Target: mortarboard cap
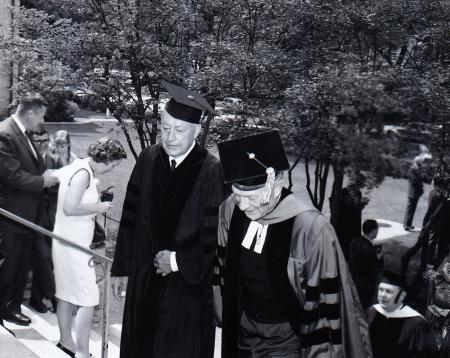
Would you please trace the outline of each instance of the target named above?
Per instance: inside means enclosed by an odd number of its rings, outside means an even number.
[[[390,271],[386,270],[382,272],[382,277],[380,281],[380,282],[389,284],[395,286],[397,286],[403,289],[406,289],[406,282],[403,276],[397,273]]]
[[[165,110],[174,118],[188,122],[199,124],[203,110],[212,114],[216,114],[214,110],[204,97],[198,93],[181,87],[170,83],[162,79],[161,84],[169,93],[173,97],[165,104]]]
[[[225,183],[237,183],[246,186],[252,186],[265,183],[267,176],[267,168],[272,168],[276,172],[288,170],[290,166],[279,133],[276,129],[266,132],[220,143],[218,145],[219,154],[223,177]]]

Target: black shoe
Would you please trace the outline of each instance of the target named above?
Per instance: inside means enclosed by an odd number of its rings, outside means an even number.
[[[60,342],[59,344],[58,342],[57,347],[60,349],[65,353],[71,357],[75,357],[75,353],[71,351],[68,348],[64,347]]]
[[[46,313],[48,309],[47,308],[47,307],[41,300],[35,299],[30,298],[29,302],[29,306],[36,310],[39,313]]]
[[[414,226],[405,226],[404,229],[405,231],[412,232],[414,231]]]
[[[12,311],[14,312],[9,312],[4,315],[3,319],[9,322],[19,325],[23,326],[27,326],[31,323],[31,319],[25,315],[18,311]]]

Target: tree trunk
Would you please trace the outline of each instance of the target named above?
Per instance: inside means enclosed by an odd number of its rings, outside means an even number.
[[[200,142],[200,146],[203,147],[205,146],[210,126],[210,124],[213,118],[213,115],[209,113],[208,113],[202,136]]]
[[[332,188],[332,192],[330,198],[330,221],[334,228],[337,228],[339,224],[339,215],[341,203],[341,196],[343,185],[344,178],[344,174],[342,170],[337,168],[333,165],[334,180]]]
[[[314,161],[316,166],[314,172],[314,188],[311,188],[311,174],[309,168],[309,161],[306,157],[305,160],[306,187],[306,188],[312,203],[318,210],[322,211],[324,202],[327,182],[329,171],[330,164],[319,161]]]

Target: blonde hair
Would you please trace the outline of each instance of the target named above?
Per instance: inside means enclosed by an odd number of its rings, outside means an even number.
[[[66,160],[68,161],[66,162],[70,162],[71,154],[71,142],[69,133],[65,130],[59,130],[57,131],[56,131],[53,137],[53,143],[55,146],[59,143],[66,143],[68,147],[67,156]]]

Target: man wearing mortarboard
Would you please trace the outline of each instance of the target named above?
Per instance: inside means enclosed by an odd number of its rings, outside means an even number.
[[[217,260],[214,287],[218,319],[222,321],[222,357],[251,358],[277,357],[282,358],[339,357],[353,358],[372,357],[364,313],[333,228],[320,212],[283,187],[283,176],[289,165],[278,131],[270,131],[218,144],[224,182],[232,184],[232,195],[220,206]]]
[[[143,150],[137,161],[128,184],[111,273],[113,277],[113,292],[116,297],[127,287],[121,341],[121,358],[209,358],[213,356],[215,333],[213,323],[212,279],[212,267],[217,240],[217,220],[218,208],[223,198],[223,187],[219,162],[213,155],[197,144],[195,140],[200,130],[200,121],[203,111],[213,112],[212,108],[204,98],[196,93],[163,81],[162,84],[172,96],[161,113],[161,142]]]
[[[374,358],[397,358],[401,357],[414,358],[431,358],[436,356],[437,347],[430,326],[423,316],[409,306],[404,304],[404,300],[406,296],[405,285],[405,281],[402,276],[390,271],[384,271],[383,275],[378,287],[378,304],[371,306],[367,312],[371,342],[373,350]]]

